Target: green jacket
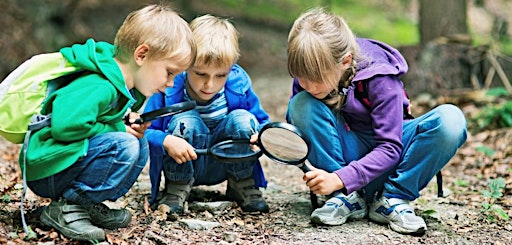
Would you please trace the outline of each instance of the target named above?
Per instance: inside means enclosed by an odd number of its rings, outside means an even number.
[[[114,46],[105,42],[98,42],[90,39],[84,44],[76,44],[70,47],[65,47],[60,50],[64,57],[75,66],[83,68],[89,72],[51,94],[43,105],[42,114],[52,114],[51,125],[33,133],[30,139],[27,152],[27,163],[26,180],[31,181],[41,179],[55,174],[67,168],[86,155],[88,148],[89,138],[107,132],[126,131],[122,118],[127,110],[134,105],[136,101],[127,89],[122,73],[114,59]],[[20,154],[20,164],[24,155]],[[142,100],[136,105],[142,105]]]

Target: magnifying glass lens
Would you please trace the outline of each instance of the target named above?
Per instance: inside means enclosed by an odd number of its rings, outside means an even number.
[[[260,141],[263,148],[270,157],[280,162],[291,164],[299,164],[304,161],[308,154],[308,146],[304,139],[300,136],[295,133],[284,128],[268,128],[260,137]]]
[[[211,153],[216,156],[228,159],[232,158],[233,159],[239,158],[243,158],[257,154],[260,150],[255,150],[248,141],[240,141],[230,140],[217,145],[211,149]]]

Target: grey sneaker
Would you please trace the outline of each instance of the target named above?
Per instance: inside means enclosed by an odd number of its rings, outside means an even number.
[[[105,234],[104,230],[91,224],[89,215],[86,209],[80,205],[72,204],[68,204],[66,200],[61,200],[59,201],[53,201],[45,208],[40,217],[41,221],[46,225],[54,228],[67,237],[72,239],[86,241],[96,240],[97,241],[101,241],[105,240]]]
[[[396,198],[387,198],[383,196],[373,202],[370,206],[369,217],[372,221],[383,224],[389,224],[390,228],[395,231],[404,234],[416,234],[420,235],[424,234],[427,229],[425,222],[421,217],[415,215],[413,207],[409,205],[409,201]]]
[[[164,191],[161,195],[161,198],[155,203],[158,205],[162,204],[167,205],[170,209],[169,213],[171,214],[175,213],[178,214],[182,214],[184,210],[184,204],[187,200],[190,194],[192,186],[194,180],[183,182],[174,182],[166,179],[166,187]]]
[[[269,213],[269,206],[263,198],[262,193],[259,189],[255,187],[255,182],[252,176],[248,178],[236,181],[234,177],[228,176],[228,184],[226,192],[226,196],[230,199],[236,201],[241,208],[243,212],[256,212]]]
[[[88,213],[89,213],[92,224],[96,225],[103,228],[110,229],[115,229],[123,227],[127,227],[131,220],[132,215],[128,210],[124,209],[111,209],[106,205],[102,203],[99,203],[87,209]]]
[[[328,225],[340,225],[345,223],[349,219],[361,219],[365,217],[367,213],[367,206],[365,200],[355,191],[347,195],[340,193],[329,199],[325,203],[322,207],[317,209],[312,212],[311,217],[311,221],[314,223]]]

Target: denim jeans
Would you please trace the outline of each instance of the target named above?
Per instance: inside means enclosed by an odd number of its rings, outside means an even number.
[[[114,201],[128,192],[137,179],[148,160],[149,150],[147,140],[144,138],[138,139],[133,135],[123,132],[110,132],[95,136],[89,140],[89,144],[87,155],[68,168],[56,174],[43,179],[27,182],[30,189],[37,195],[55,200],[62,197],[69,201],[86,206],[102,202],[106,200]]]
[[[444,167],[467,138],[466,123],[464,116],[460,109],[453,105],[446,104],[437,107],[421,116],[411,120],[404,121],[402,138],[403,148],[398,166],[369,183],[362,189],[366,194],[366,199],[371,200],[377,191],[382,191],[387,198],[394,197],[407,200],[414,200],[419,197],[419,193],[440,170]],[[347,129],[343,118],[339,112],[336,116],[325,104],[311,96],[298,94],[290,104],[288,111],[289,120],[306,133],[311,141],[311,147],[308,159],[311,164],[317,168],[323,169],[329,172],[333,172],[346,166],[352,161],[357,160],[363,157],[374,148],[373,132],[360,132]],[[308,121],[292,117],[297,114],[302,115],[308,115]]]
[[[194,110],[181,113],[174,116],[169,123],[167,132],[175,136],[183,138],[192,145],[195,149],[204,149],[213,145],[223,140],[232,139],[250,139],[251,135],[257,133],[259,124],[254,115],[245,110],[238,109],[232,111],[211,130],[206,126],[198,112]],[[220,162],[211,156],[201,155],[195,160],[179,164],[170,156],[166,155],[163,157],[164,173],[167,180],[174,181],[189,181],[194,180],[194,185],[212,185],[220,183],[227,179],[228,174],[237,180],[247,178],[252,176],[254,166],[257,161],[253,161],[237,163],[230,163]]]

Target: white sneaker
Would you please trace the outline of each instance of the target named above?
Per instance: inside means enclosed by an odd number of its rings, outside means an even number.
[[[389,224],[390,228],[395,231],[404,234],[424,234],[427,229],[425,221],[420,217],[415,215],[413,207],[409,205],[409,201],[396,198],[387,198],[382,196],[370,205],[369,215],[369,219],[375,222],[383,224]]]
[[[361,219],[365,217],[367,213],[367,206],[365,201],[357,192],[353,192],[347,196],[341,193],[327,200],[325,204],[320,208],[313,211],[311,215],[311,221],[318,224],[331,225],[340,225],[344,223],[349,219]]]

